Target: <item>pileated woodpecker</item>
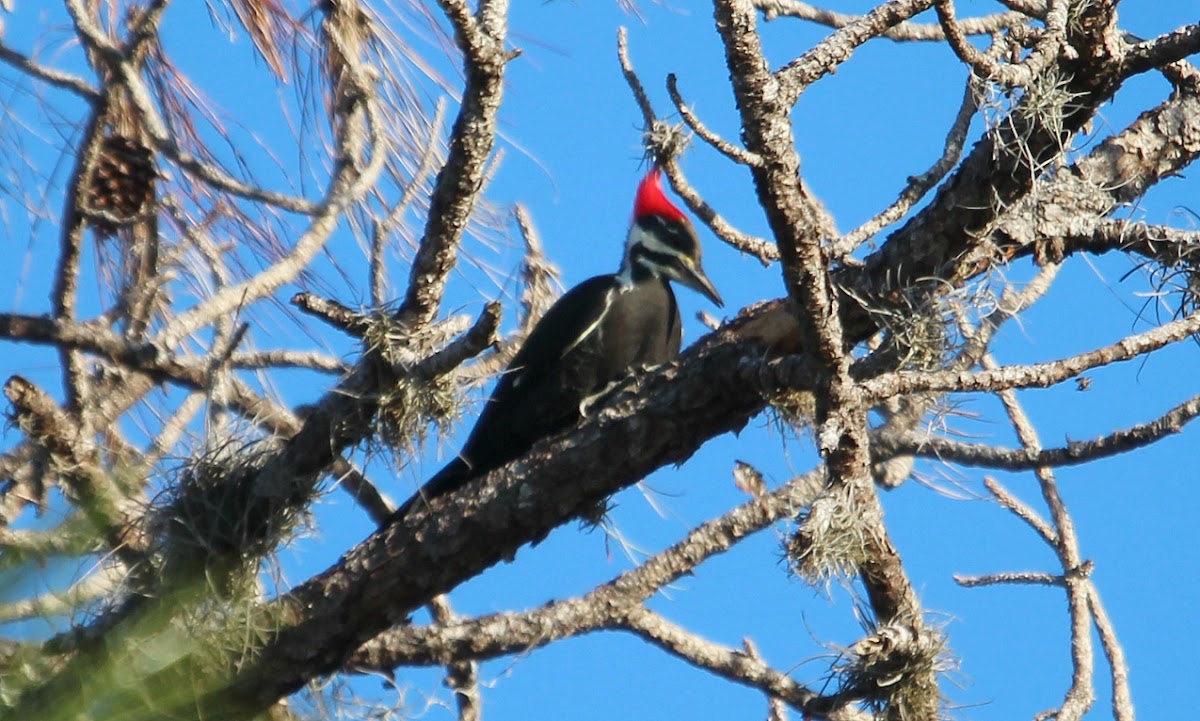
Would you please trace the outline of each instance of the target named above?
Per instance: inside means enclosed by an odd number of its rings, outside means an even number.
[[[428,481],[415,496],[393,514],[401,518],[415,502],[452,492],[467,482],[524,454],[537,440],[569,427],[580,418],[588,401],[602,394],[607,387],[639,368],[663,363],[678,354],[683,336],[677,302],[668,281],[674,280],[699,292],[721,307],[722,299],[702,269],[700,241],[687,218],[663,193],[660,172],[656,167],[645,176],[638,187],[632,220],[619,273],[592,277],[564,294],[539,320],[497,384],[458,456]]]

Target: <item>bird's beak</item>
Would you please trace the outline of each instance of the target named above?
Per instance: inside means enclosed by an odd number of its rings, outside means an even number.
[[[720,295],[698,262],[695,262],[689,258],[683,264],[683,271],[678,279],[680,283],[702,294],[719,307],[723,307],[724,303]]]

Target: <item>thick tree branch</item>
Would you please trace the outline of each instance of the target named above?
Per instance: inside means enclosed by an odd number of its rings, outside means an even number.
[[[685,459],[710,435],[740,427],[762,406],[759,365],[739,362],[756,351],[726,330],[718,338],[689,352],[690,362],[666,367],[636,380],[599,416],[565,437],[540,445],[522,460],[489,475],[478,484],[439,498],[406,517],[403,524],[384,529],[350,552],[336,567],[296,588],[269,612],[282,623],[277,634],[226,688],[207,697],[201,707],[218,715],[262,708],[299,687],[311,676],[339,669],[356,648],[433,597],[516,552],[521,545],[546,533],[662,464]],[[746,336],[763,330],[748,320],[741,327]],[[614,443],[625,450],[615,456],[606,450]],[[582,477],[576,470],[582,466],[596,470]],[[313,446],[297,435],[292,444]]]
[[[1111,50],[1119,45],[1109,3],[1097,2],[1086,7],[1082,16],[1069,26],[1068,41],[1077,57],[1060,60],[1039,82],[1054,84],[1057,101],[1050,103],[1036,92],[1019,103],[1003,122],[977,143],[929,204],[892,235],[881,249],[867,258],[857,279],[844,283],[854,297],[887,305],[879,295],[890,289],[920,287],[922,279],[937,278],[957,286],[995,260],[996,250],[978,239],[987,237],[995,221],[1029,195],[1037,180],[1062,153],[1068,138],[1094,115],[1098,106],[1109,99],[1119,86],[1120,79]],[[1125,175],[1152,175],[1142,168],[1127,167]]]
[[[1200,24],[1191,24],[1159,37],[1140,42],[1130,47],[1125,56],[1124,71],[1128,77],[1152,69],[1161,68],[1171,63],[1182,60],[1200,51]]]
[[[819,204],[809,197],[800,179],[800,166],[789,116],[791,102],[781,77],[770,72],[758,37],[753,6],[746,0],[722,0],[716,3],[717,31],[722,40],[741,121],[744,146],[762,161],[751,169],[759,199],[779,247],[788,296],[798,302],[801,343],[817,371],[813,388],[816,401],[817,449],[826,460],[833,494],[846,487],[862,511],[864,549],[858,569],[878,624],[897,622],[912,628],[918,636],[924,627],[920,604],[882,520],[883,514],[871,476],[865,397],[849,374],[852,360],[841,315],[839,296],[829,271],[829,262],[822,244]],[[937,682],[932,667],[905,680],[922,687],[936,688]],[[905,712],[889,705],[889,716],[897,719]]]
[[[353,667],[387,672],[399,665],[433,664],[442,665],[461,659],[485,660],[541,647],[560,639],[612,627],[615,620],[686,574],[691,574],[704,561],[727,550],[745,538],[795,514],[797,510],[810,504],[824,486],[823,472],[811,472],[693,529],[680,542],[579,598],[551,602],[534,610],[518,613],[504,613],[429,627],[400,627],[381,634],[356,651],[350,662]]]

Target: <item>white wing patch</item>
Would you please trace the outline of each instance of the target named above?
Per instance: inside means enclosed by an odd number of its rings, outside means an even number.
[[[596,319],[583,330],[580,335],[567,346],[559,357],[564,357],[592,334],[601,324],[612,305],[612,296],[615,290],[611,287],[606,290],[602,308]]]

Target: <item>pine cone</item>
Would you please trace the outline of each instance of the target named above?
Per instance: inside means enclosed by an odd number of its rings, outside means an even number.
[[[105,136],[88,188],[87,201],[89,209],[105,213],[126,225],[149,208],[154,198],[154,184],[156,175],[151,150],[137,140],[121,135]],[[93,218],[93,224],[97,231],[104,235],[113,235],[119,226],[104,218]]]

